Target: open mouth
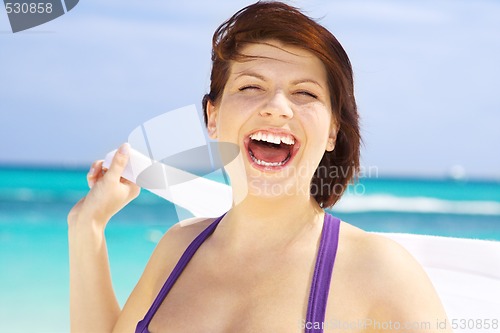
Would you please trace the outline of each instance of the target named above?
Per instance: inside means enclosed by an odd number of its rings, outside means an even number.
[[[280,133],[265,131],[258,131],[249,135],[245,143],[251,160],[257,165],[269,169],[284,167],[294,156],[299,146],[295,138],[291,134],[285,133]]]

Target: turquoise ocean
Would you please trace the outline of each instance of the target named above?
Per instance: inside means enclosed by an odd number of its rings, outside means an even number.
[[[69,332],[69,295],[66,215],[72,206],[87,192],[85,169],[28,168],[0,167],[0,332]],[[349,188],[346,195],[332,213],[350,223],[368,231],[414,233],[466,238],[475,238],[500,241],[500,181],[472,180],[380,178],[361,178],[358,184]],[[144,190],[137,199],[113,218],[106,231],[113,280],[119,300],[122,306],[137,281],[156,243],[164,232],[176,222],[176,211],[172,204]]]

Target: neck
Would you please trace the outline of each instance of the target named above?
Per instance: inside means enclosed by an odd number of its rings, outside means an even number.
[[[324,212],[313,198],[296,197],[291,196],[276,198],[266,198],[249,196],[229,211],[219,226],[216,234],[223,243],[225,248],[235,251],[254,251],[259,249],[282,249],[300,239],[302,235],[312,232],[317,233],[321,228],[324,216]]]

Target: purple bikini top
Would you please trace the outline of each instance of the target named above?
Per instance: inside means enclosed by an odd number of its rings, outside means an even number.
[[[313,278],[310,290],[306,319],[304,323],[305,333],[323,333],[325,314],[333,268],[337,250],[340,224],[340,220],[325,212],[324,221],[319,248],[317,255]],[[214,231],[224,215],[222,215],[213,222],[191,242],[181,257],[163,286],[143,320],[138,322],[135,333],[149,333],[148,326],[154,315],[184,269],[190,260],[201,245]]]

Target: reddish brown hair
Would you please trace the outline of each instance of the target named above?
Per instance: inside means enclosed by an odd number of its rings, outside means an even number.
[[[277,40],[286,45],[299,47],[316,55],[323,63],[326,69],[333,116],[339,126],[335,148],[331,153],[326,151],[311,181],[311,194],[322,207],[329,207],[339,200],[349,182],[357,175],[359,168],[360,142],[359,121],[354,94],[352,69],[348,56],[339,42],[328,30],[301,12],[296,8],[280,2],[260,1],[240,10],[218,27],[213,36],[212,51],[212,66],[210,92],[204,96],[202,103],[206,124],[207,122],[206,110],[208,101],[216,105],[220,99],[229,76],[231,63],[245,57],[240,52],[243,46],[250,43],[260,43],[271,40]]]

